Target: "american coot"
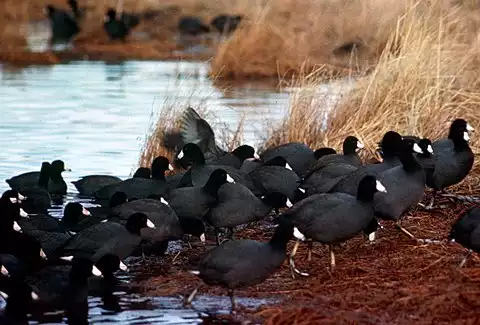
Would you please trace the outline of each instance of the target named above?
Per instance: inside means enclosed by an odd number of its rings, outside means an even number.
[[[69,256],[90,257],[95,263],[107,253],[115,254],[121,259],[128,257],[140,244],[142,240],[141,235],[141,228],[154,228],[155,226],[144,213],[134,213],[128,219],[125,226],[115,222],[104,222],[85,229],[73,236],[63,249],[62,256]]]
[[[458,219],[452,226],[451,230],[449,234],[449,239],[460,244],[468,250],[466,255],[460,263],[459,267],[463,267],[467,261],[468,257],[471,255],[472,251],[480,252],[480,206],[474,206],[468,210],[461,216]]]
[[[197,259],[197,265],[191,273],[197,275],[208,285],[217,285],[228,289],[233,311],[236,306],[234,295],[234,290],[238,288],[259,284],[282,265],[286,257],[286,252],[287,244],[294,236],[301,241],[306,238],[290,223],[285,221],[280,223],[269,242],[260,242],[246,239],[229,241],[207,252]],[[187,303],[190,303],[197,291],[198,287],[188,298]]]
[[[304,143],[291,142],[291,143],[284,144],[266,149],[260,156],[262,161],[267,161],[278,156],[283,157],[297,174],[298,175],[302,175],[306,172],[309,167],[315,160],[314,151]]]
[[[423,154],[422,149],[412,140],[403,140],[403,147],[399,155],[401,165],[387,170],[378,175],[378,180],[388,188],[388,193],[379,193],[375,196],[374,203],[374,208],[376,216],[383,219],[395,221],[398,228],[413,239],[414,237],[410,233],[400,225],[400,218],[410,207],[418,204],[424,195],[426,179],[425,171],[413,155],[414,153]]]
[[[188,187],[178,188],[171,191],[166,199],[179,218],[203,218],[216,201],[218,189],[224,184],[228,182],[233,183],[233,179],[222,169],[217,169],[212,172],[205,186],[201,187]]]
[[[202,23],[200,19],[196,17],[184,16],[179,19],[178,25],[178,29],[181,34],[184,34],[193,36],[197,36],[201,34],[210,32],[210,30],[208,26]]]
[[[319,170],[332,163],[338,163],[349,164],[359,168],[362,164],[362,162],[357,152],[365,147],[356,137],[352,136],[348,136],[343,143],[343,155],[339,154],[324,154],[321,158],[317,158],[317,160],[302,177],[306,178],[313,173]]]
[[[205,217],[206,221],[217,229],[217,244],[219,244],[218,228],[230,228],[232,237],[234,227],[251,222],[260,220],[267,216],[272,209],[277,209],[285,207],[291,207],[292,205],[289,199],[281,193],[276,192],[268,193],[259,199],[247,188],[244,185],[236,183],[227,183],[220,187],[217,194],[217,199],[214,205],[210,210]]]
[[[82,177],[78,180],[72,182],[78,191],[80,195],[85,196],[92,196],[96,191],[105,186],[118,183],[122,181],[119,177],[108,175],[88,175]]]
[[[85,8],[79,8],[77,0],[68,0],[68,5],[69,5],[72,12],[73,16],[77,22],[83,19],[85,15]]]
[[[179,148],[183,148],[186,143],[194,143],[199,146],[206,160],[217,160],[224,156],[227,152],[218,146],[216,143],[215,135],[209,123],[205,120],[192,108],[188,107],[183,113],[180,118],[180,133],[181,143],[178,143]]]
[[[155,224],[155,228],[146,228],[141,231],[142,236],[149,244],[153,245],[164,241],[180,239],[183,235],[183,231],[180,221],[175,212],[163,198],[161,200],[151,199],[142,199],[136,200],[123,204],[112,209],[112,216],[125,220],[131,215],[137,212],[143,213]]]
[[[191,186],[198,187],[203,187],[207,182],[213,172],[218,169],[221,169],[227,172],[229,176],[236,182],[243,184],[256,194],[260,194],[259,193],[252,180],[248,174],[244,173],[237,169],[228,166],[216,165],[207,165],[205,162],[205,158],[199,146],[193,143],[187,143],[179,153],[177,156],[178,160],[182,162],[183,165],[192,165],[185,174],[177,187],[187,187]]]
[[[71,16],[66,12],[55,7],[49,4],[45,8],[45,13],[50,21],[51,31],[51,36],[49,40],[49,45],[51,46],[57,44],[66,44],[70,42],[72,38],[80,32],[80,29],[75,18]]]
[[[13,181],[9,183],[11,187],[24,193],[27,198],[23,203],[22,206],[28,213],[44,213],[50,208],[52,199],[48,189],[49,179],[50,181],[51,165],[49,162],[43,162],[41,168],[40,172],[35,172],[27,173],[33,177],[18,178],[27,181],[22,184],[16,184],[17,182]],[[30,184],[29,178],[33,181],[38,182],[35,184]]]
[[[33,215],[28,219],[19,221],[19,224],[28,235],[29,230],[39,230],[64,233],[71,230],[75,232],[75,228],[79,221],[84,218],[90,216],[90,212],[77,202],[70,202],[65,205],[62,219],[61,220],[47,214],[41,214]]]
[[[50,178],[50,174],[51,164],[48,162],[42,162],[40,171],[33,171],[20,174],[12,177],[6,180],[7,184],[14,190],[19,190],[23,188],[41,185],[48,189],[48,182]]]
[[[2,287],[0,291],[0,296],[6,300],[6,306],[3,314],[0,314],[0,323],[4,325],[13,325],[28,324],[27,312],[31,309],[32,302],[38,301],[39,295],[26,283],[21,279],[8,279]]]
[[[307,238],[320,242],[329,246],[331,261],[331,267],[335,268],[335,257],[331,245],[343,242],[353,237],[369,226],[375,218],[373,206],[374,194],[378,192],[386,192],[385,187],[373,176],[365,176],[360,182],[358,187],[356,196],[343,193],[321,194],[315,194],[297,203],[290,209],[285,212],[281,217],[289,219]],[[292,277],[296,273],[303,275],[309,275],[296,270],[294,262],[294,256],[299,245],[298,241],[291,254],[290,261],[290,265],[292,272]]]
[[[115,9],[109,8],[106,13],[104,17],[104,29],[108,36],[110,40],[120,40],[125,43],[127,37],[130,32],[130,27],[122,20],[118,18]]]
[[[474,155],[470,147],[468,142],[470,138],[468,133],[474,129],[463,119],[458,119],[451,123],[448,138],[438,140],[433,142],[432,146],[435,153],[434,158],[434,168],[427,170],[427,185],[435,190],[430,203],[426,209],[432,209],[437,191],[442,191],[446,188],[462,181],[468,174],[472,168],[474,161]]]
[[[300,183],[300,178],[292,169],[286,160],[282,156],[277,156],[267,161],[262,165],[250,172],[249,175],[261,195],[268,193],[275,192],[281,193],[292,200],[295,196],[295,191],[298,187]]]
[[[101,272],[90,259],[84,258],[74,257],[70,265],[61,265],[45,267],[33,275],[26,278],[26,281],[38,295],[40,299],[34,304],[40,307],[57,307],[68,309],[75,308],[76,303],[80,302],[86,299],[88,295],[88,290],[87,283],[89,277],[93,276],[102,276]]]
[[[254,148],[248,145],[241,145],[231,152],[226,154],[219,159],[214,161],[207,161],[206,163],[210,164],[228,166],[238,169],[240,169],[243,163],[247,159],[258,159],[259,157]]]
[[[118,183],[105,186],[94,193],[95,199],[103,201],[108,201],[115,192],[122,192],[126,194],[129,199],[134,197],[139,198],[147,198],[148,196],[153,194],[162,196],[170,189],[170,185],[166,182],[165,173],[168,170],[173,170],[173,168],[166,157],[158,156],[152,163],[151,167],[152,179],[139,178],[137,177],[128,179]]]
[[[125,203],[128,202],[127,195],[123,192],[115,192],[111,197],[109,201],[108,206],[103,206],[91,207],[87,210],[90,212],[91,216],[80,221],[76,225],[72,230],[76,232],[91,226],[97,224],[106,219],[112,214],[112,209]]]
[[[377,175],[386,170],[397,166],[401,164],[399,159],[398,154],[402,147],[402,139],[401,135],[394,131],[389,131],[383,136],[380,147],[382,152],[383,160],[381,163],[364,165],[340,180],[329,192],[340,192],[347,193],[351,195],[356,195],[359,182],[367,175]]]
[[[70,171],[70,169],[66,168],[65,163],[61,160],[56,160],[52,162],[50,172],[50,179],[48,185],[48,191],[52,194],[65,195],[67,192],[67,185],[62,176],[63,171]]]
[[[238,27],[240,23],[243,18],[243,16],[239,15],[231,15],[223,14],[215,17],[211,20],[210,25],[214,27],[218,32],[222,33],[229,34],[236,30]]]

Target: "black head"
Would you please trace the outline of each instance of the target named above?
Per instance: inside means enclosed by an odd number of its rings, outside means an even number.
[[[335,154],[337,153],[335,149],[327,147],[323,147],[325,148],[322,148],[315,150],[314,155],[315,159],[317,160],[324,156],[328,155]]]
[[[133,178],[139,178],[150,179],[151,177],[151,172],[150,168],[146,167],[139,167],[135,172],[133,175]]]
[[[187,143],[177,155],[176,157],[179,162],[180,162],[182,166],[195,165],[201,165],[205,164],[205,160],[204,155],[199,146],[193,143]]]
[[[380,144],[380,148],[382,152],[382,156],[385,158],[389,157],[393,157],[397,155],[401,148],[402,144],[402,136],[398,133],[394,131],[389,131],[387,132],[386,132]]]
[[[427,138],[422,138],[424,139],[419,140],[418,145],[421,149],[423,152],[423,154],[419,154],[420,157],[430,157],[433,153],[433,149],[431,140]]]
[[[127,221],[125,225],[125,227],[129,232],[133,234],[140,235],[140,230],[143,228],[155,228],[155,226],[153,222],[149,220],[146,214],[142,213],[135,213],[130,216]]]
[[[248,145],[242,145],[238,147],[231,153],[234,155],[242,162],[247,159],[252,159],[250,158],[258,159],[258,155],[256,153],[254,148]]]
[[[90,277],[94,275],[97,276],[102,276],[101,272],[94,264],[90,259],[86,258],[78,257],[74,257],[71,263],[70,280],[77,283],[84,283]]]
[[[275,209],[278,209],[286,207],[290,208],[293,205],[289,198],[283,194],[278,192],[270,192],[272,193],[268,193],[261,197],[261,200],[267,205]]]
[[[354,136],[349,136],[344,140],[343,145],[343,151],[344,155],[353,154],[364,148],[364,145]]]
[[[70,169],[66,168],[65,163],[61,160],[54,160],[51,164],[51,169],[52,173],[57,174],[61,173],[65,171],[70,171]]]
[[[32,237],[23,233],[16,232],[12,232],[8,237],[8,241],[11,245],[9,252],[11,254],[22,260],[26,265],[27,269],[34,268],[43,264],[43,261],[47,259],[47,257],[44,252],[39,241]]]
[[[197,218],[189,217],[181,217],[183,218],[179,218],[184,234],[187,234],[192,235],[201,239],[205,240],[205,234],[206,230],[205,225],[203,221]]]
[[[401,148],[398,156],[403,166],[404,170],[412,172],[422,168],[418,162],[414,156],[414,153],[420,154],[424,153],[415,140],[411,139],[403,139]]]
[[[305,189],[300,186],[295,191],[294,195],[294,199],[293,203],[296,203],[308,197],[308,195],[306,189]]]
[[[372,202],[374,197],[374,194],[378,192],[382,192],[386,193],[387,190],[385,188],[374,176],[368,175],[367,174],[360,182],[358,188],[357,195],[357,199],[364,202]]]
[[[25,200],[25,198],[22,194],[15,190],[7,190],[2,194],[2,198],[7,199],[11,199],[9,200],[13,203],[19,203],[24,200]]]
[[[106,22],[111,21],[115,21],[116,19],[116,13],[115,9],[111,8],[108,8],[105,15],[105,20]]]
[[[233,179],[225,170],[221,169],[216,169],[216,170],[212,172],[207,182],[204,187],[204,188],[210,195],[215,196],[219,188],[224,184],[228,182],[229,183],[234,183]]]
[[[471,132],[475,130],[463,119],[457,119],[451,124],[449,134],[449,139],[453,140],[456,148],[463,147],[465,147],[468,142],[470,139],[468,132]]]
[[[290,166],[285,158],[281,156],[277,156],[267,161],[262,165],[267,166],[279,166],[284,167],[288,169],[292,170],[291,166]]]
[[[128,197],[127,196],[124,192],[118,191],[117,190],[110,198],[109,203],[109,207],[112,208],[116,207],[127,202],[128,201]]]
[[[299,240],[305,240],[305,236],[296,228],[290,219],[282,216],[276,219],[278,225],[270,241],[270,245],[275,249],[280,250],[286,250],[287,243],[292,239],[295,238]]]
[[[115,272],[119,270],[125,271],[129,269],[126,266],[120,259],[117,255],[108,253],[110,254],[106,254],[99,259],[95,264],[96,267],[100,270],[104,277],[112,277]]]
[[[173,166],[172,166],[167,158],[163,156],[159,156],[154,159],[151,166],[152,178],[155,179],[160,179],[164,180],[165,178],[165,171],[169,170],[173,170]]]
[[[71,202],[67,203],[64,209],[64,217],[63,215],[62,221],[71,227],[75,226],[80,220],[87,217],[91,215],[91,213],[79,203],[77,202]]]

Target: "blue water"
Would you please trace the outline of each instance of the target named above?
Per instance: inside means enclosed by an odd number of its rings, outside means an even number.
[[[93,173],[113,174],[123,178],[128,176],[137,165],[139,154],[147,132],[156,119],[156,115],[165,104],[180,109],[189,104],[193,107],[206,107],[215,114],[209,122],[219,134],[225,127],[235,129],[240,118],[245,112],[244,142],[256,145],[265,134],[266,120],[270,122],[278,120],[285,114],[289,96],[287,92],[280,92],[268,86],[258,84],[229,87],[225,89],[217,89],[207,77],[207,65],[200,63],[172,62],[131,62],[108,64],[101,62],[75,62],[50,66],[32,66],[20,69],[12,69],[0,64],[0,193],[9,188],[3,180],[20,173],[39,169],[41,162],[62,159],[73,171],[63,174],[69,186],[68,200],[76,200],[76,191],[70,182],[82,176]],[[101,299],[92,297],[89,301],[89,323],[142,324],[200,324],[207,311],[227,312],[230,305],[228,297],[198,296],[193,305],[195,309],[183,309],[180,299],[173,297],[144,297],[126,289],[118,293],[120,312],[113,312],[103,309]],[[66,321],[59,315],[32,320],[32,324],[52,324]],[[239,304],[254,307],[264,304],[263,300],[239,298]],[[51,214],[58,215],[61,211],[61,207],[54,207]],[[130,282],[130,276],[123,279]]]

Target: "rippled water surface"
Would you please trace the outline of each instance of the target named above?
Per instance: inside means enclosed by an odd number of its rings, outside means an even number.
[[[126,178],[136,166],[145,136],[161,108],[167,105],[182,108],[188,104],[209,108],[217,118],[209,121],[216,132],[221,133],[225,128],[234,129],[244,115],[244,142],[257,145],[265,134],[266,121],[272,122],[280,120],[285,114],[289,98],[288,91],[280,92],[271,87],[259,84],[237,86],[219,91],[206,76],[207,66],[201,63],[157,62],[131,62],[111,64],[100,62],[75,62],[50,66],[35,66],[19,69],[0,67],[0,192],[9,188],[3,180],[16,174],[39,169],[41,162],[62,159],[73,171],[63,174],[69,186],[69,199],[75,199],[75,189],[70,182],[84,175],[95,173],[111,174]],[[143,297],[131,292],[119,292],[117,298],[121,311],[107,311],[99,298],[91,298],[89,316],[91,323],[140,324],[192,324],[201,323],[206,310],[225,312],[229,305],[228,297],[199,296],[194,305],[195,309],[183,309],[179,298]],[[254,307],[266,302],[248,298],[238,300],[239,304]],[[58,323],[62,319],[54,316],[33,323]],[[51,210],[54,215],[61,214],[61,206]]]

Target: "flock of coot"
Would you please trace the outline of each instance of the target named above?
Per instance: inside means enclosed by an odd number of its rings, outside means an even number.
[[[68,0],[68,5],[71,10],[65,11],[50,4],[45,7],[45,13],[50,22],[51,34],[49,41],[50,46],[58,44],[67,44],[80,32],[82,23],[87,13],[86,8],[80,8],[78,4],[77,0]],[[223,34],[230,34],[238,27],[244,16],[236,15],[221,14],[213,18],[210,23],[210,26],[203,23],[199,18],[191,16],[185,16],[180,18],[178,24],[178,31],[182,34],[195,36],[215,30]],[[119,13],[116,9],[110,7],[106,10],[104,18],[103,27],[109,39],[113,41],[118,40],[125,42],[132,29],[138,25],[142,18],[149,19],[157,14],[148,12],[142,15],[124,12]]]
[[[67,202],[61,219],[50,216],[47,210],[53,202],[61,201],[68,188],[61,174],[68,169],[61,160],[43,163],[40,170],[15,176],[7,180],[11,188],[0,198],[0,268],[0,292],[7,302],[4,317],[17,321],[27,313],[44,309],[64,309],[68,315],[86,308],[86,297],[115,287],[116,273],[129,271],[124,259],[130,256],[162,256],[171,240],[199,241],[205,245],[206,252],[192,259],[191,271],[207,284],[227,288],[235,308],[234,289],[261,283],[287,260],[287,243],[291,240],[297,241],[289,258],[292,275],[309,276],[295,267],[294,258],[299,242],[308,241],[309,251],[314,241],[331,247],[362,233],[374,241],[379,219],[391,220],[409,236],[415,237],[400,225],[406,210],[421,203],[426,187],[441,191],[462,181],[473,167],[474,156],[469,146],[470,133],[474,129],[463,119],[454,120],[446,137],[433,141],[391,131],[383,135],[379,144],[382,162],[369,164],[363,163],[358,154],[364,147],[360,140],[353,136],[345,138],[342,154],[331,148],[314,150],[301,143],[288,143],[267,149],[259,156],[251,146],[243,145],[228,153],[216,144],[212,128],[190,107],[182,115],[180,132],[167,132],[164,141],[175,153],[174,165],[181,171],[168,175],[174,168],[167,158],[161,156],[154,159],[149,168],[139,168],[132,178],[123,180],[115,176],[103,175],[87,175],[73,183],[81,196],[90,198],[100,206],[87,210],[79,202]],[[480,209],[472,208],[453,225],[450,237],[470,250],[480,251]],[[234,238],[236,227],[261,220],[270,220],[275,230],[269,242]],[[205,237],[209,228],[215,229],[215,238]],[[335,255],[330,248],[331,268],[335,267]],[[206,244],[215,241],[217,246],[210,250]],[[431,202],[423,208],[433,209],[435,202]],[[191,302],[197,290],[185,299]]]

